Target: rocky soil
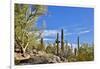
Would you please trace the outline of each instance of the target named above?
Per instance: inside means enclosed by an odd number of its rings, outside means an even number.
[[[22,65],[35,64],[43,64],[56,63],[67,62],[67,60],[65,58],[61,57],[51,54],[49,54],[43,51],[38,51],[34,50],[29,53],[31,54],[27,54],[23,57],[21,53],[16,53],[15,51],[15,64],[18,65]]]

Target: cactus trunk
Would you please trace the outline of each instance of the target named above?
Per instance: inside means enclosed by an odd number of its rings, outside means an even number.
[[[74,53],[75,57],[77,54],[77,50],[78,49],[74,48]]]
[[[41,45],[43,45],[43,38],[41,38]]]
[[[61,33],[61,48],[63,54],[64,52],[64,33],[62,28]]]
[[[57,37],[56,41],[57,45],[57,56],[59,56],[59,41],[60,43],[59,38],[59,33],[57,33]]]
[[[42,37],[40,42],[41,44],[41,50],[44,50],[45,49],[44,46],[43,38]]]
[[[79,53],[80,44],[79,40],[79,36],[78,35],[77,40],[78,52]]]

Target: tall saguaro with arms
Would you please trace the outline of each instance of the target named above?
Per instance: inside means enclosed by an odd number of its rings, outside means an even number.
[[[59,45],[60,41],[59,40],[59,33],[57,33],[56,44],[57,42],[57,55],[59,55]]]

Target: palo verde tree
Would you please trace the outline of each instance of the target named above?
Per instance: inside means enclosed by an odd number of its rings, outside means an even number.
[[[23,54],[23,56],[25,56],[26,50],[31,44],[31,43],[35,43],[35,42],[39,36],[35,35],[35,33],[33,32],[31,32],[31,30],[33,26],[36,22],[39,16],[44,15],[46,11],[46,6],[40,5],[35,5],[21,4],[15,4],[14,6],[15,10],[14,11],[14,17],[15,15],[14,20],[15,26],[14,24],[15,36],[15,46],[19,46]]]

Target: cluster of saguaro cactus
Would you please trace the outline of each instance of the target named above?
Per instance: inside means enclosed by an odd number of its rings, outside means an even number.
[[[64,50],[64,32],[62,28],[61,31],[61,50],[63,56]],[[74,53],[76,57],[77,53],[79,54],[80,43],[79,39],[80,39],[78,35],[77,40],[77,48],[74,48]],[[60,50],[59,45],[60,41],[59,40],[59,34],[58,32],[56,38],[57,50],[57,55],[59,55],[59,48]],[[71,45],[71,49],[73,49],[72,44]],[[43,43],[41,39],[41,45]],[[66,45],[68,45],[68,42],[66,42]]]
[[[57,50],[57,55],[59,55],[60,50],[59,52],[60,47],[59,49],[59,44],[61,41],[61,49],[62,55],[63,57],[64,49],[64,32],[62,28],[61,31],[61,40],[60,42],[59,39],[59,34],[58,32],[56,38]],[[74,48],[74,55],[77,56],[75,55],[79,54],[80,42],[80,37],[78,35],[77,40],[77,48]],[[71,45],[71,49],[73,49],[72,44]],[[68,45],[68,42],[66,42],[66,45]]]
[[[59,40],[59,33],[57,33],[56,44],[57,42],[57,55],[59,55],[59,45],[60,41]]]
[[[64,33],[62,28],[61,33],[61,50],[63,54],[64,51]]]

